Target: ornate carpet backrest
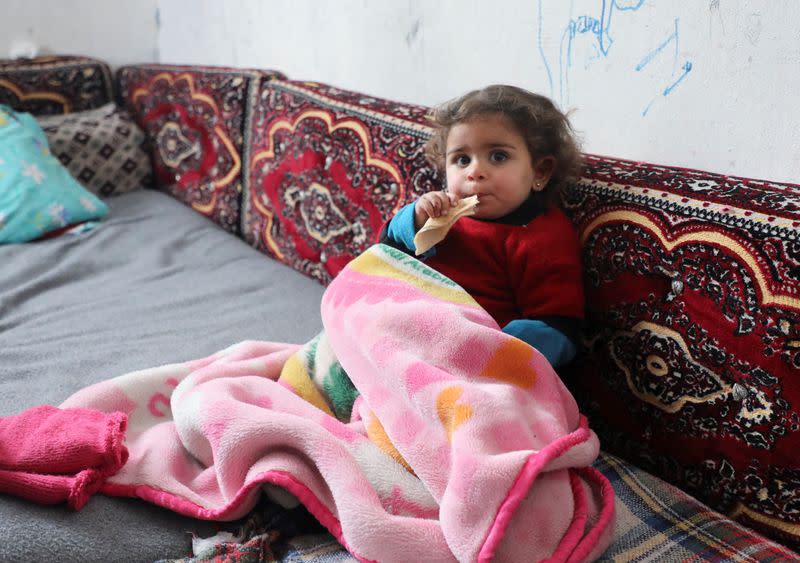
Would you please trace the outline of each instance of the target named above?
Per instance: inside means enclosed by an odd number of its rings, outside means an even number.
[[[118,92],[122,103],[134,116],[147,135],[152,147],[153,164],[158,187],[166,191],[231,232],[238,233],[241,194],[244,181],[243,148],[249,145],[249,129],[243,126],[250,121],[249,113],[262,81],[282,76],[279,72],[211,67],[155,65],[122,66],[117,73]]]
[[[276,80],[265,83],[250,119],[249,129],[251,137],[247,158],[248,178],[243,195],[242,235],[254,247],[327,284],[349,261],[375,242],[382,224],[402,206],[428,191],[442,187],[437,174],[424,158],[422,147],[431,133],[426,120],[427,108],[384,100],[315,83]]]
[[[605,447],[692,492],[706,502],[775,537],[797,546],[800,542],[800,274],[800,187],[589,156],[583,179],[566,194],[566,208],[578,227],[584,250],[588,315],[587,356],[570,375],[570,384]]]
[[[0,104],[6,104],[16,110],[30,113],[34,115],[56,115],[97,108],[113,100],[111,74],[109,68],[105,63],[91,58],[72,56],[51,56],[32,59],[0,60]]]
[[[587,306],[585,354],[564,376],[606,448],[684,488],[716,508],[796,548],[800,547],[800,278],[800,187],[587,155],[583,178],[565,193],[565,209],[575,223],[583,244]],[[376,98],[316,83],[283,80],[278,72],[195,66],[139,65],[120,68],[117,74],[118,97],[149,136],[157,185],[262,251],[327,284],[347,263],[374,242],[383,223],[403,205],[442,185],[442,180],[424,158],[423,147],[430,134],[425,108]],[[58,113],[98,107],[111,99],[107,66],[89,58],[31,62],[37,71],[0,64],[0,102],[35,113]]]

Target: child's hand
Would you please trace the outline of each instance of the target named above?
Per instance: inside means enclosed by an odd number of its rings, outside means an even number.
[[[437,217],[448,214],[451,208],[458,204],[458,198],[453,194],[440,191],[433,191],[425,194],[417,200],[414,211],[415,230],[419,230],[429,217]]]

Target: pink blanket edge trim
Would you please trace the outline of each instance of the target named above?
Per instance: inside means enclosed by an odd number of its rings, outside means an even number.
[[[600,515],[595,525],[590,531],[581,541],[570,556],[569,561],[580,561],[585,559],[596,546],[599,538],[613,521],[615,513],[614,496],[613,487],[609,481],[600,471],[593,467],[586,467],[575,470],[584,475],[587,480],[596,482],[601,488],[601,497],[603,501]]]
[[[586,498],[585,492],[581,486],[578,478],[574,470],[569,470],[569,476],[571,488],[576,500],[574,507],[575,515],[570,525],[556,549],[547,561],[557,562],[558,561],[566,561],[570,555],[580,543],[589,516],[588,512],[588,502]]]
[[[482,563],[491,561],[497,547],[505,535],[512,518],[518,507],[527,494],[535,479],[547,463],[564,453],[569,448],[588,440],[591,436],[588,426],[588,421],[585,416],[581,414],[578,428],[569,434],[550,444],[538,453],[533,453],[529,456],[504,500],[500,504],[493,523],[481,548],[478,555],[478,561]],[[555,551],[559,552],[565,549],[571,549],[585,545],[588,536],[583,541],[570,548],[563,547],[564,539]],[[608,500],[604,494],[605,503],[601,513],[601,520],[607,507]],[[591,537],[597,541],[598,532]],[[574,521],[568,531],[574,529]],[[591,545],[586,552],[595,546]],[[579,511],[586,509],[579,507]],[[572,536],[566,539],[572,540]]]
[[[184,515],[206,520],[218,520],[221,514],[235,508],[241,504],[255,487],[268,483],[280,486],[296,496],[314,517],[318,519],[347,551],[362,563],[377,563],[358,554],[348,545],[343,536],[340,522],[314,494],[308,487],[291,474],[276,469],[259,474],[246,484],[226,506],[215,510],[209,510],[178,496],[147,485],[127,485],[108,483],[103,484],[101,493],[111,496],[135,497],[161,506]]]

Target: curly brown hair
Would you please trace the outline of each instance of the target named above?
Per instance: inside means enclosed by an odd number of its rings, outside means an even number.
[[[542,157],[551,156],[555,157],[555,167],[544,193],[549,203],[557,203],[565,186],[578,177],[582,160],[578,141],[567,116],[558,109],[547,97],[511,85],[492,85],[473,91],[434,108],[428,116],[435,128],[424,149],[429,161],[441,171],[445,170],[445,159],[447,138],[452,127],[457,124],[492,115],[503,115],[509,120],[525,140],[532,161]]]

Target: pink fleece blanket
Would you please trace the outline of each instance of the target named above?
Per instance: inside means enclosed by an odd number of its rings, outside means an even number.
[[[330,285],[322,300],[323,333],[305,346],[247,341],[204,359],[135,372],[88,388],[69,398],[62,407],[83,407],[127,413],[129,461],[102,486],[105,494],[136,496],[184,514],[205,519],[235,519],[250,511],[262,490],[281,500],[280,488],[297,498],[361,561],[579,561],[597,558],[612,539],[613,491],[605,478],[591,467],[600,444],[565,387],[544,358],[530,346],[501,332],[488,314],[456,284],[403,253],[378,244],[353,261]]]

